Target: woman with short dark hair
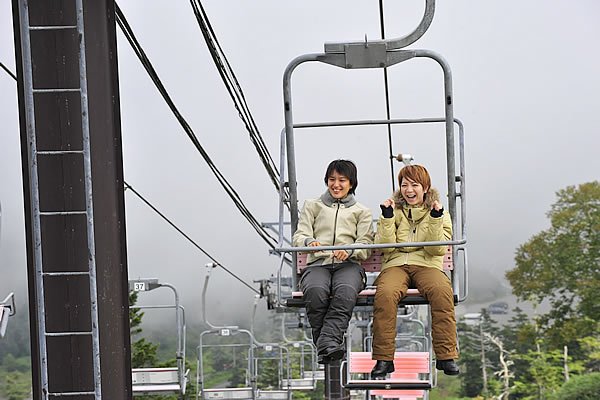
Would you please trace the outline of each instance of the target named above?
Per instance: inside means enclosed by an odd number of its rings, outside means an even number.
[[[358,184],[356,165],[350,160],[333,160],[327,168],[324,181],[328,189],[319,198],[305,201],[301,212],[297,229],[293,236],[293,245],[297,247],[311,246],[316,248],[307,255],[307,266],[304,270],[299,282],[306,304],[307,315],[312,329],[313,341],[317,347],[319,363],[325,363],[342,358],[344,354],[343,335],[347,328],[359,293],[366,285],[366,276],[360,262],[368,258],[370,251],[366,249],[336,250],[318,250],[319,246],[351,245],[356,244],[373,244],[372,214],[370,209],[355,201],[354,194]]]

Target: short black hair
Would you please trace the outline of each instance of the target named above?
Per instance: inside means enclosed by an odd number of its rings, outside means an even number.
[[[324,179],[325,185],[329,184],[328,183],[328,178],[332,175],[334,171],[341,175],[345,176],[349,179],[351,186],[349,193],[354,194],[358,185],[357,170],[356,165],[352,161],[339,159],[333,161],[328,165]]]

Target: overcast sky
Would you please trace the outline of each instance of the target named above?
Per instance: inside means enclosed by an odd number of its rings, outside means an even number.
[[[546,215],[559,189],[600,178],[600,55],[598,51],[600,4],[594,0],[531,1],[503,0],[486,1],[440,0],[430,30],[410,48],[429,49],[441,54],[452,67],[455,113],[465,124],[468,197],[468,244],[472,286],[501,283],[505,270],[512,268],[515,249],[549,224]],[[117,28],[125,179],[218,260],[248,282],[275,274],[278,260],[268,254],[268,248],[239,213],[189,141]],[[278,197],[263,168],[211,60],[188,2],[123,0],[119,4],[169,92],[214,161],[259,221],[275,221],[278,216]],[[323,42],[379,38],[378,1],[208,1],[203,2],[213,27],[245,93],[250,108],[275,161],[279,163],[279,133],[283,126],[282,75],[287,64],[298,55],[323,52]],[[299,198],[316,197],[325,189],[322,180],[325,166],[333,158],[355,159],[359,170],[358,200],[375,210],[392,191],[385,128],[320,129],[296,134]],[[130,193],[126,194],[129,277],[156,277],[179,288],[183,303],[193,311],[198,304],[208,259]],[[16,83],[0,70],[0,199],[3,214],[0,243],[0,299],[11,290],[17,292],[19,304],[26,298],[26,258]],[[294,117],[297,122],[385,117],[382,71],[348,71],[331,66],[312,64],[299,67],[293,77]],[[392,118],[443,117],[442,71],[434,61],[419,59],[397,65],[389,69]],[[443,125],[394,128],[394,150],[411,154],[431,170],[436,187],[446,193]],[[221,270],[214,272],[208,309],[226,309],[209,319],[224,323],[250,311],[253,293]],[[422,15],[424,0],[386,1],[386,37],[401,37],[414,29]],[[0,0],[0,60],[15,72],[10,0]],[[246,300],[235,304],[231,296]]]

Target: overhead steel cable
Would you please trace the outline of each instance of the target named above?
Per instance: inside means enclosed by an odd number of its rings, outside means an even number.
[[[248,221],[263,240],[274,250],[277,240],[267,232],[246,207],[238,194],[224,176],[218,169],[197,138],[191,127],[179,111],[171,98],[153,66],[135,36],[119,6],[115,3],[116,18],[119,26],[136,54],[165,101],[186,133],[209,167],[217,179],[234,203],[240,212]]]
[[[11,72],[1,61],[0,63],[0,67],[4,70],[5,70],[7,74],[9,74],[16,82],[17,78],[16,75]]]
[[[198,0],[189,0],[203,36],[214,63],[229,94],[238,113],[244,124],[263,164],[271,180],[278,192],[280,191],[279,172],[277,166],[273,160],[256,124],[246,101],[244,93],[226,56],[220,45],[206,13],[200,1]]]
[[[218,266],[220,267],[240,282],[256,293],[260,295],[260,291],[257,290],[244,281],[239,277],[224,266],[200,246],[169,219],[129,184],[126,182],[124,182],[125,189],[130,191],[134,194],[170,225],[189,241],[193,245],[211,260]]]
[[[216,264],[236,279],[249,288],[253,291],[260,295],[260,291],[257,290],[245,282],[240,278],[224,266],[200,246],[170,220],[153,205],[138,192],[130,185],[126,182],[124,182],[125,188],[130,190],[148,206],[164,220],[175,229],[198,249]],[[17,77],[0,62],[4,70],[17,82]]]
[[[392,186],[392,191],[395,191],[394,164],[394,160],[392,144],[392,128],[391,124],[387,124],[388,138],[388,144],[390,159],[390,163]],[[391,120],[390,103],[389,91],[388,72],[387,67],[383,67],[383,72],[384,82],[386,109],[386,116],[387,120]],[[383,0],[379,0],[379,11],[380,29],[381,39],[385,41],[385,29],[383,7]]]

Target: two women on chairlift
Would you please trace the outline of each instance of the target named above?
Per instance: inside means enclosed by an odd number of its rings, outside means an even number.
[[[382,270],[375,283],[377,287],[374,306],[372,358],[377,361],[371,373],[372,379],[385,379],[386,375],[394,371],[394,364],[397,306],[409,288],[415,286],[431,304],[433,349],[436,355],[436,368],[449,375],[458,375],[459,369],[455,361],[458,357],[453,296],[451,284],[442,267],[446,246],[384,248]],[[299,285],[304,294],[307,312],[320,363],[327,363],[344,357],[343,337],[359,293],[365,287],[366,277],[360,262],[369,258],[370,250],[358,249],[325,251],[316,249],[308,254],[307,267],[300,278]],[[324,179],[327,189],[319,198],[305,201],[293,239],[293,245],[299,247],[336,246],[373,243],[372,215],[369,209],[356,201],[354,194],[358,185],[356,164],[347,160],[334,160],[328,165]],[[382,211],[375,239],[375,243],[391,243],[449,241],[452,236],[452,225],[450,217],[444,210],[437,191],[431,187],[431,179],[427,170],[421,165],[409,165],[400,170],[398,178],[400,189],[380,205]]]

